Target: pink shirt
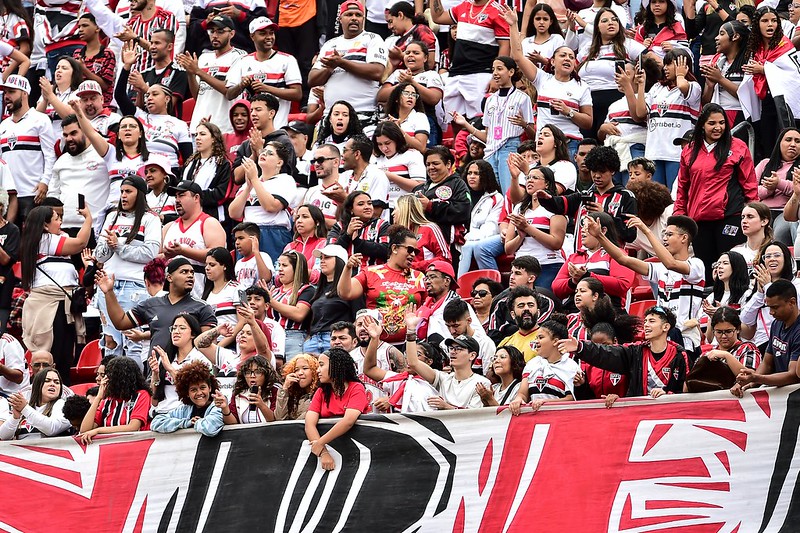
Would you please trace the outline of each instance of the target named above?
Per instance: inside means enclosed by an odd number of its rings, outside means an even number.
[[[755,173],[759,181],[758,194],[760,201],[772,209],[782,209],[793,193],[792,180],[790,175],[787,180],[787,173],[795,161],[784,161],[776,172],[779,178],[777,186],[774,191],[770,191],[765,187],[761,185],[761,175],[769,159],[764,159],[756,166]]]

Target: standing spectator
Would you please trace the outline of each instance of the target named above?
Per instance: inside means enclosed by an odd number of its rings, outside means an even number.
[[[631,78],[626,74],[620,73],[620,87],[628,99],[631,116],[635,121],[648,121],[648,137],[644,156],[653,161],[657,168],[652,180],[667,186],[671,190],[679,170],[681,154],[679,148],[673,144],[673,140],[682,136],[692,129],[700,112],[701,90],[692,72],[692,57],[687,49],[675,47],[666,54],[663,60],[663,80],[653,85],[645,95],[646,80],[643,73],[639,71],[638,93],[634,93]]]
[[[11,115],[0,123],[0,150],[10,170],[17,190],[18,212],[10,214],[9,220],[22,225],[29,211],[46,196],[55,160],[55,138],[49,118],[40,112],[30,108],[28,101],[31,88],[27,79],[17,75],[10,75],[1,86],[3,90],[3,109]]]
[[[32,63],[36,70],[54,73],[59,58],[64,55],[71,56],[74,51],[80,47],[82,43],[78,37],[78,31],[77,16],[83,7],[81,0],[37,0],[34,12]]]
[[[635,39],[659,57],[664,57],[667,52],[674,50],[676,46],[688,47],[689,42],[681,21],[678,18],[676,2],[672,0],[655,0],[642,2],[644,9],[644,21],[636,28]]]
[[[757,200],[758,193],[752,158],[746,144],[738,138],[732,137],[723,108],[716,104],[707,104],[699,116],[691,143],[682,151],[674,210],[674,215],[687,215],[697,222],[699,232],[694,242],[695,255],[705,264],[705,280],[711,282],[712,265],[719,255],[745,240],[738,227],[745,203]]]
[[[236,155],[239,148],[242,144],[249,140],[250,131],[253,126],[250,116],[250,102],[245,99],[240,99],[232,103],[228,116],[230,124],[233,130],[232,133],[227,133],[223,135],[228,159],[233,164],[236,159]]]
[[[372,139],[374,150],[373,155],[377,157],[376,166],[384,172],[389,181],[389,192],[388,205],[390,212],[396,208],[399,197],[407,194],[425,180],[425,170],[423,157],[420,152],[409,145],[406,133],[402,131],[399,125],[393,122],[385,121],[378,124]]]
[[[13,266],[18,260],[20,241],[20,229],[6,218],[9,208],[9,193],[0,187],[0,334],[5,333],[11,310],[12,295],[17,281],[13,273]]]
[[[317,180],[313,167],[312,160],[313,153],[308,149],[308,141],[311,133],[311,129],[308,124],[301,120],[294,120],[282,128],[289,137],[295,152],[297,159],[297,167],[294,175],[298,189],[297,194],[294,199],[290,202],[291,209],[296,209],[301,203],[307,191],[312,184],[316,186]]]
[[[430,127],[427,117],[424,113],[424,109],[420,94],[411,82],[401,82],[392,89],[385,105],[386,119],[399,126],[409,146],[418,151],[424,151],[427,146],[430,133]]]
[[[431,264],[436,261],[451,262],[452,258],[449,245],[438,226],[434,224],[425,216],[421,202],[418,197],[411,195],[400,196],[393,218],[393,222],[407,228],[417,235],[418,256],[412,265],[412,268],[423,271]]]
[[[184,180],[169,189],[170,194],[175,194],[175,203],[178,219],[164,226],[162,252],[165,258],[169,260],[180,257],[186,257],[195,272],[191,289],[194,296],[199,298],[202,294],[205,280],[204,268],[205,260],[209,249],[220,246],[224,246],[226,242],[225,232],[219,222],[202,211],[201,202],[201,190],[198,184]]]
[[[279,106],[273,120],[276,128],[280,128],[287,124],[291,101],[299,101],[302,97],[302,79],[296,58],[274,49],[276,24],[266,17],[259,17],[251,22],[249,27],[250,35],[255,45],[255,53],[247,55],[232,65],[226,78],[227,94],[228,101],[235,99],[247,88],[247,95],[252,100],[253,95],[261,93],[270,93],[279,100]]]
[[[79,126],[77,115],[69,114],[61,123],[64,151],[53,166],[53,174],[47,196],[59,198],[64,205],[62,229],[71,236],[76,236],[84,221],[77,213],[79,197],[83,196],[90,212],[100,214],[107,205],[110,183],[108,169],[104,160],[89,142]],[[99,233],[102,221],[99,217],[95,222],[95,232]],[[94,247],[94,235],[91,236],[89,247]]]
[[[356,111],[349,102],[342,100],[337,100],[331,107],[329,113],[322,118],[321,124],[318,135],[317,145],[328,144],[335,145],[342,155],[346,141],[358,134],[363,134],[363,127]]]
[[[713,292],[707,296],[703,304],[703,310],[710,320],[719,308],[728,307],[738,311],[747,300],[750,278],[747,265],[741,254],[730,251],[723,253],[715,264]],[[715,344],[713,333],[713,327],[706,327],[706,341]]]
[[[153,62],[152,67],[142,72],[132,71],[129,77],[129,84],[140,92],[136,99],[140,102],[140,97],[148,92],[151,85],[159,84],[171,90],[172,109],[175,117],[182,118],[182,103],[189,97],[189,89],[187,72],[180,67],[174,59],[175,53],[175,34],[169,29],[156,29],[151,33],[149,53]],[[140,106],[145,102],[141,101]]]
[[[232,190],[231,179],[231,165],[226,156],[221,130],[214,123],[207,121],[202,121],[195,130],[195,141],[196,151],[186,160],[183,178],[192,181],[202,187],[201,202],[203,211],[223,223],[228,219],[224,203]]]
[[[119,32],[113,36],[123,42],[129,47],[139,46],[145,51],[149,52],[151,48],[150,41],[154,32],[165,29],[172,31],[173,35],[178,34],[179,22],[175,14],[157,5],[155,0],[132,0],[130,4],[130,18],[126,23],[123,18],[118,15],[113,15],[115,30]],[[144,53],[135,58],[135,71],[143,72],[153,67],[154,63],[153,58],[150,54]],[[100,15],[91,1],[87,7],[92,14],[99,19]]]
[[[637,203],[637,214],[654,235],[663,235],[667,225],[667,220],[672,214],[674,202],[669,190],[663,185],[650,180],[637,179],[635,167],[631,167],[632,171],[631,178],[628,183],[629,189],[635,196]],[[642,259],[656,254],[646,236],[641,232],[637,230],[635,239],[631,242],[626,244],[626,249],[638,251]],[[647,162],[650,169],[655,168],[650,161],[643,158]]]
[[[148,207],[158,216],[163,224],[173,221],[178,217],[175,204],[175,197],[169,194],[168,189],[169,185],[175,181],[175,177],[172,173],[168,160],[163,156],[159,154],[153,154],[141,167],[140,173],[143,173],[148,188],[147,199]]]
[[[290,250],[280,255],[277,261],[277,272],[273,281],[275,286],[267,303],[268,307],[267,316],[280,324],[286,332],[285,350],[284,354],[287,362],[303,351],[303,345],[306,335],[303,325],[311,310],[311,304],[314,294],[314,287],[309,284],[308,266],[303,254],[294,250]]]
[[[138,176],[130,176],[122,180],[119,204],[116,211],[108,216],[94,252],[95,259],[102,264],[106,273],[114,276],[114,292],[118,302],[125,312],[130,311],[141,297],[145,290],[143,267],[155,258],[159,251],[161,240],[161,223],[157,216],[147,210],[146,195],[147,188],[144,180]],[[141,362],[147,355],[142,356],[142,348],[141,344],[124,340],[122,332],[114,327],[107,318],[103,323],[103,343],[106,355],[122,355],[124,348],[126,355]],[[105,298],[101,292],[97,299],[99,309],[104,316],[108,317]]]
[[[700,71],[706,80],[702,97],[702,104],[711,102],[721,105],[725,110],[728,123],[733,127],[745,120],[738,94],[738,90],[745,76],[743,68],[747,61],[748,55],[748,45],[750,34],[750,28],[735,20],[729,20],[723,24],[716,37],[716,55],[710,56],[710,61],[704,63],[701,56]],[[718,9],[721,17],[725,13],[724,9],[721,5]]]
[[[425,70],[430,70],[434,68],[436,56],[435,49],[437,42],[436,36],[429,26],[425,17],[415,14],[414,6],[410,3],[403,1],[399,1],[387,8],[386,17],[388,28],[393,35],[386,40],[390,64],[388,69],[395,70],[401,68],[404,63],[404,53],[408,46],[413,42],[423,43],[428,50],[423,61]]]
[[[377,34],[364,31],[365,13],[364,5],[358,0],[347,0],[340,5],[338,19],[341,25],[343,35],[328,40],[322,47],[308,76],[308,83],[310,87],[324,86],[327,94],[350,103],[359,116],[362,127],[375,124],[377,117],[375,99],[388,57],[383,39]]]
[[[552,7],[544,3],[538,3],[531,8],[527,26],[524,30],[525,37],[522,41],[523,54],[530,57],[537,66],[544,67],[548,65],[556,49],[564,44],[564,36],[557,17]],[[528,11],[527,3],[524,11]]]
[[[169,292],[161,296],[155,296],[140,302],[127,312],[122,309],[114,293],[114,276],[108,276],[102,270],[97,273],[95,279],[96,285],[105,295],[109,319],[118,330],[122,331],[148,324],[151,332],[151,346],[165,348],[170,342],[170,327],[176,317],[182,314],[191,314],[197,319],[202,330],[206,331],[217,324],[213,309],[204,302],[191,296],[195,278],[192,266],[186,258],[179,257],[169,261],[166,279],[169,283]],[[142,364],[137,362],[140,370]]]
[[[294,240],[285,246],[283,252],[295,250],[304,255],[309,266],[311,284],[319,280],[320,271],[315,252],[326,245],[328,232],[324,217],[319,208],[308,204],[304,204],[296,209],[294,220]]]
[[[431,18],[436,24],[458,25],[460,30],[456,35],[455,44],[450,60],[449,73],[444,92],[444,104],[448,112],[456,112],[467,118],[474,118],[481,113],[481,99],[492,76],[492,64],[497,56],[509,56],[509,20],[504,18],[504,11],[501,5],[488,0],[481,0],[474,2],[463,1],[451,9],[445,10],[441,0],[431,0]]]
[[[470,216],[470,225],[464,237],[465,242],[461,248],[462,256],[459,265],[458,274],[459,278],[471,269],[473,258],[478,248],[489,240],[500,236],[499,219],[504,200],[491,165],[484,160],[476,160],[467,164],[465,168],[465,178],[469,189],[472,208]],[[479,268],[482,266],[476,256]]]
[[[118,125],[122,117],[108,107],[104,107],[104,101],[103,90],[97,81],[87,80],[80,84],[75,94],[80,100],[79,106],[93,128],[105,139],[109,139],[111,135],[118,135]],[[71,108],[70,113],[75,112]]]
[[[369,138],[363,134],[357,134],[347,141],[342,152],[342,165],[346,172],[340,173],[339,182],[342,188],[329,191],[329,196],[339,203],[343,203],[347,195],[357,191],[368,192],[372,200],[376,218],[389,222],[389,194],[390,184],[386,174],[375,165],[370,163],[374,148]]]
[[[229,71],[245,54],[242,50],[233,47],[231,43],[234,32],[234,23],[230,18],[222,15],[215,15],[208,21],[207,26],[211,50],[198,56],[187,52],[176,57],[176,61],[188,74],[188,91],[195,100],[195,105],[189,128],[193,134],[202,119],[210,116],[224,134],[232,133],[234,129],[228,116],[232,109],[232,104],[227,97],[227,76]]]
[[[30,57],[32,50],[33,22],[32,17],[28,9],[22,6],[21,0],[5,0],[0,8],[0,14],[3,18],[3,22],[0,28],[0,38],[4,41],[21,52],[23,56]],[[13,60],[7,56],[0,60],[0,67],[4,72],[11,66]],[[8,71],[10,75],[13,71]],[[15,66],[19,67],[19,63]]]
[[[716,53],[722,52],[719,45],[722,41],[720,30],[724,28],[724,32],[729,39],[733,38],[731,27],[725,24],[735,22],[739,24],[735,19],[737,12],[738,2],[733,2],[728,4],[714,0],[699,3],[695,0],[689,0],[683,3],[683,16],[687,36],[691,39],[700,38],[700,60],[701,70],[709,82],[708,77],[702,68],[716,64],[714,58]],[[742,26],[748,30],[744,40],[738,44],[746,49],[749,27]],[[716,85],[716,80],[711,83],[707,82],[706,87]],[[727,110],[729,106],[724,106]]]
[[[434,343],[438,343],[447,338],[451,338],[446,322],[450,322],[446,317],[445,311],[449,302],[461,299],[455,291],[458,287],[454,271],[451,264],[445,261],[434,261],[425,269],[424,284],[427,296],[417,310],[417,317],[421,319],[416,331],[419,336]],[[477,327],[478,321],[473,310],[468,308],[470,317]],[[481,353],[480,349],[477,360],[480,365]]]
[[[314,254],[318,259],[320,266],[320,277],[315,287],[314,296],[311,302],[311,320],[309,326],[309,337],[303,345],[303,351],[313,353],[320,353],[330,346],[331,332],[331,326],[338,322],[354,322],[355,314],[359,307],[359,301],[344,301],[338,294],[338,284],[348,258],[346,251],[341,246],[330,244],[319,250],[315,250]]]
[[[112,102],[116,65],[116,57],[113,51],[106,47],[101,40],[101,32],[93,15],[87,12],[82,14],[78,20],[79,38],[86,44],[73,52],[73,56],[80,64],[82,77],[86,80],[95,82],[101,87],[102,103],[101,109],[110,106]]]
[[[237,322],[236,310],[238,306],[242,306],[239,292],[240,288],[235,279],[235,269],[232,255],[225,247],[217,247],[209,250],[205,262],[205,271],[206,279],[202,299],[214,309],[218,324],[227,323],[234,326]]]
[[[232,46],[248,53],[254,52],[254,45],[248,32],[249,24],[259,17],[268,16],[274,17],[278,6],[272,3],[270,14],[266,9],[266,3],[259,0],[240,0],[235,3],[231,3],[227,0],[200,0],[186,3],[189,14],[186,51],[195,54],[199,54],[213,47],[206,31],[209,27],[209,18],[218,15],[230,18],[234,24],[232,39]]]
[[[253,222],[243,222],[233,227],[235,250],[241,257],[237,261],[235,266],[236,278],[241,288],[246,290],[260,280],[267,282],[271,280],[274,267],[272,258],[266,253],[259,250],[259,244],[260,228]]]
[[[69,56],[63,56],[58,59],[52,82],[45,77],[39,78],[39,85],[41,89],[42,95],[37,104],[36,110],[45,113],[51,120],[54,133],[57,137],[61,132],[61,120],[71,112],[67,102],[73,98],[78,87],[83,80],[79,61]]]
[[[307,80],[312,66],[313,61],[319,50],[320,42],[320,35],[324,34],[324,18],[318,13],[316,0],[306,0],[302,2],[292,2],[278,3],[278,19],[281,25],[277,30],[277,43],[280,50],[296,60],[299,70],[301,80]],[[304,95],[301,101],[306,102],[308,96],[308,89],[306,85],[303,89]]]
[[[22,267],[22,287],[31,291],[23,306],[23,341],[30,350],[46,350],[52,353],[59,373],[63,375],[65,383],[69,385],[69,373],[74,359],[77,336],[84,334],[82,311],[76,307],[84,302],[78,302],[75,288],[79,285],[77,271],[68,256],[82,252],[86,246],[92,232],[92,217],[88,208],[79,209],[79,214],[84,217],[83,223],[75,238],[61,233],[61,218],[52,207],[40,206],[31,211],[32,215],[23,228],[20,249],[20,260]]]
[[[795,241],[797,230],[796,215],[791,218],[792,222],[785,218],[783,211],[793,192],[793,177],[790,173],[800,157],[800,129],[793,127],[784,130],[779,134],[777,142],[768,158],[761,161],[756,167],[755,171],[758,181],[758,194],[759,200],[769,207],[772,212],[773,226],[775,239],[791,247]]]

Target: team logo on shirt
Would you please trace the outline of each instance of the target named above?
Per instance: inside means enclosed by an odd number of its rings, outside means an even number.
[[[657,110],[660,116],[663,116],[666,112],[668,108],[668,106],[667,102],[659,102],[657,106]]]
[[[443,186],[436,189],[435,193],[437,198],[444,201],[449,200],[452,196],[452,189],[448,186]]]
[[[621,380],[621,374],[616,373],[612,373],[609,375],[609,379],[612,384],[612,385],[616,386]]]
[[[546,383],[547,382],[544,376],[537,376],[534,380],[534,386],[540,390],[542,390]]]
[[[663,368],[661,371],[665,379],[668,380],[670,376],[670,368],[666,367],[668,368]],[[677,369],[676,372],[677,374]],[[677,375],[676,378],[677,380]]]
[[[14,133],[8,137],[7,142],[9,146],[12,151],[14,149],[17,141],[17,137]]]
[[[478,23],[486,22],[484,21],[488,20],[488,15],[484,13],[484,14],[479,15],[476,20],[477,20]]]
[[[87,170],[92,171],[92,172],[97,170],[99,166],[99,163],[97,162],[89,162],[87,165]]]

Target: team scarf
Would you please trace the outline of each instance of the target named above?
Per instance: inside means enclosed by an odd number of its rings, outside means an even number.
[[[754,55],[754,60],[760,62],[764,65],[764,74],[745,76],[737,91],[746,118],[758,121],[761,117],[761,101],[766,97],[769,90],[778,107],[781,99],[791,111],[794,116],[800,116],[800,91],[795,90],[800,84],[800,68],[797,61],[797,54],[794,46],[789,39],[783,37],[777,46],[771,50],[764,47],[759,48]]]

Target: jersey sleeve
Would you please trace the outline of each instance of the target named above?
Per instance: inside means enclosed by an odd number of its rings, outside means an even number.
[[[690,268],[690,272],[685,277],[686,281],[693,284],[697,284],[705,280],[705,267],[701,259],[695,257],[688,261]]]
[[[302,83],[302,78],[297,60],[292,56],[288,56],[286,72],[284,74],[284,83],[287,85],[297,85]]]
[[[240,58],[231,65],[227,73],[226,78],[226,87],[229,88],[233,87],[240,83],[242,79],[242,75],[241,66],[244,62]]]
[[[130,420],[140,420],[142,423],[142,430],[147,428],[150,406],[150,396],[146,390],[140,390],[133,409],[130,415]]]
[[[309,307],[311,306],[311,301],[315,293],[314,286],[308,285],[304,288],[303,288],[298,296],[297,305],[303,304]]]
[[[376,35],[370,42],[367,48],[366,63],[379,63],[385,65],[388,61],[388,54],[383,39]]]
[[[271,190],[272,195],[282,203],[285,209],[289,205],[289,201],[293,199],[297,194],[297,187],[294,179],[287,175],[272,181]]]
[[[22,346],[17,342],[11,342],[4,342],[3,351],[3,365],[14,370],[19,370],[26,373],[26,363]]]

